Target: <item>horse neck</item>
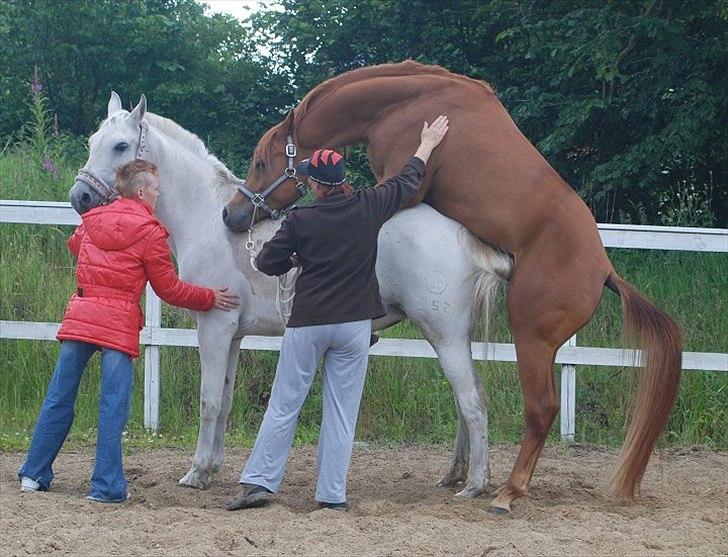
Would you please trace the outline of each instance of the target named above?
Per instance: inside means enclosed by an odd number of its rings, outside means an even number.
[[[183,148],[176,146],[172,140],[159,132],[154,132],[155,148],[149,149],[154,155],[149,159],[159,167],[160,193],[156,214],[169,232],[175,254],[179,251],[180,247],[197,243],[204,238],[210,239],[215,235],[224,233],[224,226],[220,217],[220,212],[224,203],[217,190],[219,178],[212,165],[197,155],[190,153]]]
[[[325,146],[334,149],[360,143],[368,143],[370,130],[375,123],[399,106],[433,89],[424,78],[410,83],[404,88],[402,78],[389,76],[368,79],[344,85],[330,93],[322,93],[322,99],[313,99],[297,123],[297,139],[304,150]],[[435,89],[445,81],[440,78],[432,77]]]

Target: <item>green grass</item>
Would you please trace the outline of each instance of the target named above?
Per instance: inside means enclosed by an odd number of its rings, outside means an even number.
[[[675,318],[683,329],[687,351],[728,352],[727,263],[725,255],[614,249],[609,253],[619,273]],[[371,357],[358,429],[358,439],[380,443],[420,442],[427,443],[451,443],[457,428],[452,392],[436,360]],[[69,226],[0,225],[0,277],[2,288],[0,319],[58,322],[74,285],[74,261],[65,248],[65,240],[72,230]],[[161,348],[161,430],[154,436],[143,429],[143,358],[135,362],[135,385],[132,415],[125,443],[129,446],[193,446],[197,435],[200,373],[198,352],[188,348]],[[58,343],[0,340],[0,450],[25,449],[58,354]],[[662,443],[696,444],[725,449],[728,445],[728,374],[690,371],[684,373],[677,404]],[[634,371],[628,369],[582,366],[577,369],[577,441],[615,445],[621,442]],[[250,445],[264,412],[277,361],[277,352],[241,352],[227,443]],[[79,161],[58,164],[60,177],[55,180],[41,168],[39,157],[28,149],[9,152],[0,157],[0,197],[7,199],[64,200]],[[490,402],[490,435],[493,443],[518,442],[523,430],[522,403],[516,365],[504,363],[479,364]],[[605,290],[604,299],[592,321],[577,335],[580,346],[620,347],[622,314],[617,296]],[[95,440],[99,378],[98,357],[94,357],[83,379],[69,442],[83,444]],[[321,410],[321,384],[317,380],[302,411],[296,438],[298,443],[316,442]],[[491,341],[511,342],[501,302],[491,329]],[[190,327],[194,324],[183,310],[165,307],[162,320],[165,326]],[[419,331],[407,321],[385,332],[384,337],[419,338]],[[550,438],[558,440],[558,417]]]

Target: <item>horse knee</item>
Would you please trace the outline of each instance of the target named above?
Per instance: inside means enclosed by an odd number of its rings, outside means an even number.
[[[211,401],[203,399],[201,401],[200,416],[201,420],[205,420],[216,421],[220,413],[221,405],[219,401]]]
[[[539,437],[547,436],[555,417],[560,407],[558,399],[554,399],[541,402],[536,408],[526,410],[526,426],[528,431]]]

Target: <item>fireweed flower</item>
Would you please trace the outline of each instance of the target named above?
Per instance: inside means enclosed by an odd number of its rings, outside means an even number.
[[[43,91],[43,87],[40,79],[37,66],[34,69],[33,78],[30,87],[31,93],[35,96],[39,95]]]
[[[59,177],[59,172],[57,167],[51,158],[46,154],[43,159],[42,166],[43,170],[51,174],[54,180],[58,180],[60,176]]]

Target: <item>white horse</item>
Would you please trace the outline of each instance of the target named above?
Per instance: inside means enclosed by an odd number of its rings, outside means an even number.
[[[241,298],[237,312],[208,311],[196,313],[201,366],[200,429],[192,467],[178,483],[195,488],[206,488],[223,462],[226,423],[231,406],[241,339],[245,334],[280,335],[284,329],[276,301],[277,280],[254,270],[244,246],[244,238],[229,231],[222,222],[221,211],[240,181],[208,150],[199,138],[168,119],[146,112],[145,96],[131,112],[124,111],[117,93],[111,93],[107,117],[90,139],[90,156],[69,194],[72,205],[81,213],[104,202],[105,187],[113,183],[113,170],[137,156],[158,165],[161,185],[156,214],[170,232],[170,245],[177,260],[181,278],[197,284],[218,287],[226,285]],[[459,425],[451,466],[438,485],[449,486],[466,482],[459,496],[474,497],[484,492],[489,481],[486,398],[472,358],[470,345],[471,333],[479,319],[487,318],[498,285],[506,280],[512,267],[510,258],[480,242],[461,225],[424,205],[398,213],[381,230],[376,270],[387,315],[373,324],[377,331],[410,317],[433,347],[455,394]],[[279,224],[268,219],[257,224],[254,233],[256,250],[273,235]]]

